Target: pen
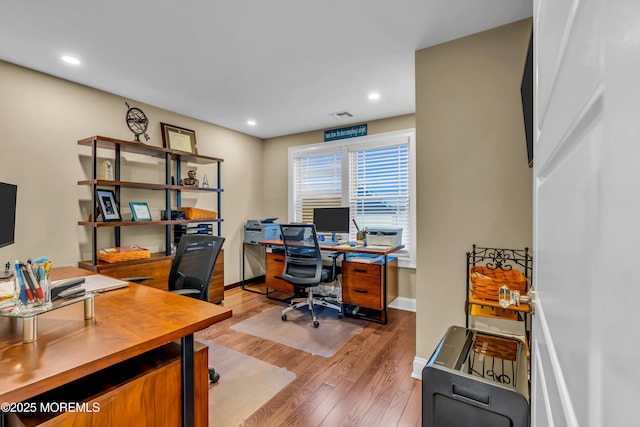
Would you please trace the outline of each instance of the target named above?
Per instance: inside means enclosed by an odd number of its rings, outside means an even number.
[[[355,226],[357,231],[360,232],[359,228],[355,220],[356,219],[352,219],[353,222]]]
[[[47,292],[47,285],[44,264],[40,264],[39,267],[40,290],[42,292]],[[48,301],[45,301],[44,293],[42,297],[43,302],[47,302]],[[49,295],[49,293],[46,294]]]
[[[25,306],[26,305],[29,304],[28,303],[26,291],[26,287],[22,273],[22,272],[19,261],[16,260],[15,265],[15,269],[16,277],[18,281],[20,288],[20,298]]]
[[[29,265],[29,266],[26,267],[30,278],[31,279],[34,286],[34,290],[36,294],[38,299],[40,300],[44,299],[42,290],[40,287],[39,282],[37,278],[34,270],[35,266],[31,264],[30,260],[28,261]]]
[[[35,289],[35,287],[31,278],[29,274],[29,270],[26,265],[21,263],[20,265],[22,274],[25,279],[25,282],[27,286],[26,291],[29,301],[31,301],[35,300],[34,294],[35,295],[36,294]]]

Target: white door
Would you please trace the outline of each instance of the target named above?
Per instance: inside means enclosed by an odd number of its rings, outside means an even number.
[[[537,312],[533,321],[532,360],[532,426],[640,426],[640,334],[637,328],[640,302],[640,0],[534,0],[534,24],[536,77],[535,120],[537,127],[534,160],[534,276],[537,295]]]

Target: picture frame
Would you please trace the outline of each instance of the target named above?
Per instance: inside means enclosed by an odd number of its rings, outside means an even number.
[[[118,206],[115,197],[114,192],[110,190],[96,189],[96,197],[98,201],[99,212],[102,216],[103,221],[107,222],[112,221],[122,221],[120,214]]]
[[[150,211],[147,202],[129,202],[130,207],[132,214],[132,221],[151,221],[152,219]]]
[[[197,154],[197,148],[195,131],[188,129],[164,123],[160,123],[163,142],[163,147],[174,150],[186,152],[192,154]]]

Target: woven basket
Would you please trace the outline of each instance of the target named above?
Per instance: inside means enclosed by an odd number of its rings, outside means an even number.
[[[125,247],[106,248],[98,251],[98,259],[107,263],[111,263],[150,258],[150,250],[136,246],[127,246]]]
[[[474,343],[473,351],[477,354],[510,361],[516,361],[517,357],[518,345],[517,341],[511,339],[507,339],[478,334]]]
[[[185,219],[213,219],[217,218],[217,212],[191,207],[178,207],[175,209],[181,210],[185,212]]]
[[[511,291],[517,290],[522,294],[526,293],[527,287],[527,280],[522,272],[514,269],[505,271],[499,268],[495,269],[490,269],[484,266],[474,266],[470,268],[471,291],[472,297],[493,301],[499,301],[499,288],[506,285]]]

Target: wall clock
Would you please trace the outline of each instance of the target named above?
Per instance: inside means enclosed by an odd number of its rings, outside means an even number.
[[[134,142],[140,142],[139,135],[144,135],[146,142],[150,139],[146,132],[148,125],[148,119],[142,110],[138,108],[134,107],[130,107],[126,101],[125,103],[128,109],[126,116],[126,122],[130,130],[134,133],[135,137]]]

